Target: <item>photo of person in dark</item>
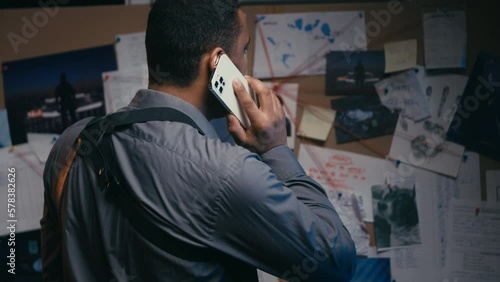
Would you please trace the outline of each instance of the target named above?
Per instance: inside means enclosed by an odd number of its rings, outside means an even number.
[[[112,71],[117,69],[114,45],[105,45],[96,47],[65,52],[7,62],[2,62],[2,68],[4,80],[4,92],[12,145],[28,143],[28,135],[34,134],[60,134],[70,125],[85,117],[101,115],[105,112],[102,75],[103,72]]]
[[[60,77],[60,83],[57,87],[55,91],[55,95],[58,108],[59,113],[60,112],[63,125],[64,129],[65,128],[76,121],[76,113],[75,115],[76,109],[76,93],[73,86],[69,83],[66,78],[66,74],[62,73]],[[68,122],[68,115],[70,116],[72,122]]]
[[[347,95],[372,94],[376,95],[374,84],[381,80],[385,77],[385,56],[383,51],[364,51],[349,53],[338,51],[331,51],[326,56],[327,61],[325,83],[325,95]]]
[[[355,76],[356,86],[361,87],[365,86],[364,85],[365,79],[365,69],[363,65],[361,60],[358,60],[358,62],[354,70],[355,74]]]

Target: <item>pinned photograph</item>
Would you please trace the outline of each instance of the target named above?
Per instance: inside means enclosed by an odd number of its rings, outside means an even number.
[[[467,149],[476,151],[483,155],[500,161],[500,82],[500,58],[484,53],[480,53],[477,58],[470,76],[453,117],[447,136],[449,140],[465,146]]]
[[[59,134],[63,132],[65,128],[83,118],[90,116],[103,115],[105,111],[102,79],[101,74],[107,71],[116,70],[117,66],[113,45],[104,46],[9,62],[2,63],[6,107],[9,113],[8,117],[11,134],[12,145],[27,143],[27,133],[50,133]]]
[[[327,54],[326,80],[325,93],[327,95],[367,94],[376,94],[374,84],[382,80],[385,74],[385,59],[383,51],[361,51],[355,52],[333,51]]]
[[[372,197],[374,220],[374,228],[377,250],[381,251],[394,248],[421,244],[418,211],[417,207],[415,185],[412,189],[385,185],[374,185],[372,188]]]
[[[369,96],[357,95],[331,100],[331,106],[336,111],[335,124],[334,122],[337,144],[339,144],[366,139],[380,136],[393,134],[398,120],[399,111],[392,112],[381,104],[380,100],[377,95]]]

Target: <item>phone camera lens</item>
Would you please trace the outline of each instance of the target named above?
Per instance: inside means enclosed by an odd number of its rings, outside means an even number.
[[[222,85],[219,89],[219,90],[222,95],[223,89]]]
[[[218,87],[219,83],[216,81],[214,85],[215,85],[216,89]]]
[[[224,80],[223,77],[220,77],[219,81],[221,84]]]

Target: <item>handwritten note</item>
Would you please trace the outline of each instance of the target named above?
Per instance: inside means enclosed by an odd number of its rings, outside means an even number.
[[[417,122],[425,119],[431,116],[429,107],[417,76],[418,69],[412,69],[388,78],[376,83],[375,86],[376,90],[382,104],[391,110],[401,110],[401,115],[407,117],[412,120]]]
[[[458,175],[456,179],[435,174],[428,175],[429,182],[428,186],[433,188],[435,192],[434,201],[436,209],[434,213],[437,219],[435,231],[437,240],[437,244],[435,250],[437,251],[436,256],[439,260],[441,269],[445,267],[447,243],[446,226],[450,202],[453,199],[466,199],[479,201],[481,197],[479,188],[480,186],[480,171],[479,154],[471,152],[466,152],[469,158],[461,163]]]
[[[415,67],[417,62],[417,39],[403,41],[393,42],[384,44],[385,58],[385,72],[387,73],[405,70]]]
[[[147,59],[145,43],[145,32],[137,32],[139,33],[121,34],[116,36],[116,40],[115,47],[118,69],[122,70],[147,64]]]
[[[387,174],[395,170],[394,164],[387,160],[343,151],[301,144],[299,155],[299,161],[307,173],[309,175],[329,189],[333,191],[354,191],[358,197],[359,207],[360,205],[363,220],[373,222],[373,217],[371,187],[377,184],[383,184]]]
[[[104,89],[105,105],[106,113],[110,113],[114,112],[120,108],[128,105],[139,89],[147,88],[148,82],[148,72],[146,66],[138,66],[140,67],[135,67],[124,70],[105,72],[102,75]]]
[[[301,144],[299,152],[299,161],[308,175],[317,181],[324,187],[329,199],[352,236],[356,246],[356,250],[359,255],[367,255],[369,248],[368,246],[369,236],[364,226],[364,221],[373,221],[373,215],[371,195],[371,186],[375,184],[382,184],[386,173],[396,167],[385,159],[380,159],[343,151],[309,145]]]
[[[297,135],[314,139],[325,141],[332,126],[334,121],[336,112],[334,110],[330,109],[312,106],[306,106],[304,109],[303,115]]]
[[[443,9],[435,12],[428,13],[424,13],[423,17],[424,37],[425,65],[427,69],[452,68],[465,68],[466,54],[466,24],[464,11],[450,11]]]
[[[474,201],[454,200],[450,202],[447,230],[448,243],[445,268],[445,278],[449,281],[465,281],[469,282],[482,281],[500,281],[500,242],[497,235],[500,234],[500,205],[488,202]]]

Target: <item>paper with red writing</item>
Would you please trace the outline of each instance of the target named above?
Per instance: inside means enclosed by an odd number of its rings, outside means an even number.
[[[393,170],[390,166],[396,167],[384,159],[380,159],[347,152],[319,147],[311,145],[301,144],[299,155],[299,161],[308,175],[317,181],[324,187],[328,197],[348,231],[349,231],[355,243],[357,255],[367,256],[369,248],[369,235],[365,226],[364,221],[373,221],[373,215],[371,193],[371,185],[378,183],[384,183],[386,172]]]
[[[384,184],[386,176],[394,174],[396,169],[394,164],[387,160],[339,150],[325,148],[312,145],[301,144],[299,152],[299,161],[305,170],[307,174],[323,185],[327,193],[334,195],[349,193],[354,193],[359,204],[361,216],[363,221],[373,222],[373,218],[371,190],[371,185]]]

